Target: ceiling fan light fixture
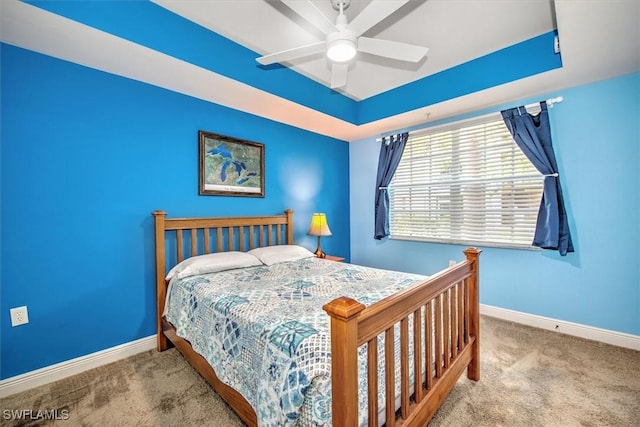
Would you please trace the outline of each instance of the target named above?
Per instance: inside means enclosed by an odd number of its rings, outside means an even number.
[[[327,50],[326,54],[329,59],[334,62],[348,62],[356,56],[357,51],[356,42],[352,39],[348,37],[340,38],[332,40],[328,40],[327,45]]]

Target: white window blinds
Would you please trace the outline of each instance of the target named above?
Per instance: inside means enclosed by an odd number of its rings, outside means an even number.
[[[492,245],[511,247],[531,247],[542,192],[543,178],[516,145],[499,115],[493,115],[480,119],[412,133],[409,137],[400,163],[389,188],[390,204],[390,238],[466,244]]]

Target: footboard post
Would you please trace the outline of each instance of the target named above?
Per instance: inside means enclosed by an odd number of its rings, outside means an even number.
[[[472,360],[468,366],[467,373],[467,378],[477,381],[480,379],[479,349],[480,351],[479,332],[479,258],[481,250],[474,248],[469,248],[464,251],[467,261],[472,263],[472,273],[468,280],[469,308],[470,306],[469,336],[475,338],[472,349]]]
[[[330,331],[331,335],[331,344],[332,418],[334,427],[353,427],[358,425],[358,379],[357,356],[357,336],[358,332],[357,317],[365,306],[351,298],[345,297],[340,297],[323,306],[323,309],[327,312],[331,319]]]
[[[157,299],[156,303],[157,309],[157,350],[162,351],[166,350],[168,345],[167,339],[162,330],[162,318],[166,296],[165,265],[165,222],[166,212],[159,210],[153,212],[155,223],[155,246],[156,268],[156,295]]]

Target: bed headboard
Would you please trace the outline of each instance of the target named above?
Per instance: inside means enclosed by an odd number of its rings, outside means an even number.
[[[156,259],[157,267],[164,263],[163,269],[176,264],[188,257],[210,253],[230,251],[245,251],[258,247],[286,244],[293,244],[293,211],[287,208],[282,215],[262,216],[231,217],[185,218],[166,218],[166,212],[159,210],[153,212],[155,221]],[[175,253],[175,258],[172,262],[166,257]]]
[[[218,252],[235,251],[246,251],[259,247],[287,244],[293,244],[293,210],[287,208],[282,215],[262,216],[230,217],[187,218],[167,218],[165,211],[157,210],[152,213],[155,221],[155,248],[158,332],[161,327],[161,319],[165,303],[167,284],[165,280],[167,270],[185,259],[193,256]]]

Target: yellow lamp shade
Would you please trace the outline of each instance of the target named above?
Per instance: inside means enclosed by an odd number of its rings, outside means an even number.
[[[313,213],[308,233],[308,235],[319,236],[328,236],[332,235],[327,223],[326,215],[323,213]]]

